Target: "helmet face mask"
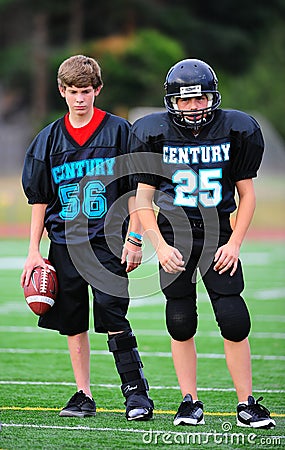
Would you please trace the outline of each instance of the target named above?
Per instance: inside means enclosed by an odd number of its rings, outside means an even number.
[[[218,80],[212,68],[204,62],[196,59],[187,59],[179,62],[172,67],[168,72],[164,86],[166,91],[164,99],[165,107],[172,116],[175,123],[181,126],[193,129],[195,133],[203,126],[210,122],[213,118],[213,112],[220,105],[221,97],[218,88]],[[177,100],[185,98],[200,97],[206,95],[208,99],[207,106],[201,109],[191,110],[178,109]]]

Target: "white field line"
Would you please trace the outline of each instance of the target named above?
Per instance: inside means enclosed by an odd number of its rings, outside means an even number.
[[[187,432],[164,430],[146,429],[124,428],[99,427],[77,426],[64,426],[46,425],[6,423],[2,423],[3,427],[21,428],[44,429],[60,430],[81,431],[108,432],[131,433],[144,434],[144,443],[146,444],[157,441],[159,435],[166,437],[171,435],[175,438],[180,437],[179,442],[181,445],[181,438],[185,437],[191,445],[191,438],[193,438],[196,443],[199,436],[214,437],[217,433],[216,429],[211,432]],[[285,436],[283,435],[269,435],[270,442],[280,442]],[[237,433],[226,432],[227,438],[233,437],[236,440]],[[244,433],[243,437],[246,442],[247,433]],[[167,444],[171,444],[171,441],[167,437]],[[179,441],[174,440],[173,443],[177,443]],[[221,432],[223,432],[222,423]],[[239,433],[240,436],[243,433]],[[254,441],[255,445],[256,441]]]
[[[0,348],[0,353],[27,354],[69,354],[69,350],[51,349],[34,349],[12,348]],[[256,360],[284,361],[285,361],[285,356],[281,355],[251,355],[251,359]],[[141,356],[145,357],[168,358],[172,358],[171,352],[146,352],[140,351]],[[225,354],[205,353],[198,353],[198,358],[203,359],[225,359]],[[106,350],[90,350],[91,355],[112,356],[110,352]]]
[[[149,430],[132,429],[124,428],[116,428],[98,427],[76,426],[73,427],[69,426],[62,426],[44,425],[26,424],[6,423],[2,423],[1,425],[2,427],[27,428],[42,429],[65,430],[71,430],[76,431],[80,430],[85,431],[94,431],[117,432],[121,432],[142,433],[149,433]],[[155,432],[160,434],[160,431]]]
[[[27,424],[5,423],[1,423],[2,427],[26,428],[42,429],[65,430],[71,430],[76,431],[80,430],[85,431],[92,431],[99,432],[97,431],[114,432],[121,432],[140,433],[145,433],[149,434],[151,432],[148,430],[139,429],[123,428],[98,427],[78,426],[73,427],[69,426],[61,426],[45,425]],[[160,430],[156,431],[154,432],[160,434],[165,432]],[[167,433],[175,434],[176,433],[167,431]]]
[[[244,252],[241,256],[244,265],[250,266],[259,265],[268,265],[272,258],[272,254],[265,252]],[[22,270],[26,260],[26,256],[15,256],[11,257],[7,256],[2,256],[0,259],[0,270]],[[150,261],[144,260],[144,264],[149,264],[156,265],[156,261]]]
[[[0,270],[16,270],[23,269],[23,267],[25,263],[26,257],[0,257]]]
[[[141,308],[146,306],[150,307],[160,305],[164,308],[165,300],[162,294],[156,295],[149,295],[141,297],[131,297],[129,314],[133,316],[137,313],[136,309]],[[15,313],[17,315],[27,314],[25,315],[32,314],[23,298],[16,301],[7,300],[2,298],[2,303],[0,306],[0,315]],[[282,302],[282,306],[285,298],[285,288],[277,288],[275,289],[265,289],[261,291],[252,291],[250,295],[253,300],[260,301],[267,301],[274,300]],[[209,299],[206,293],[202,292],[198,294],[198,304],[209,303]],[[270,320],[265,317],[264,321],[275,321],[284,321],[284,315],[279,319],[280,316],[270,315]],[[155,315],[159,315],[160,318],[164,319],[164,312],[158,313],[156,311]],[[199,317],[203,317],[203,315],[199,313]],[[210,320],[213,320],[213,314]],[[153,314],[149,313],[150,317]],[[254,314],[252,314],[254,320]]]
[[[36,326],[32,327],[28,326],[18,327],[20,326],[0,326],[0,332],[9,333],[49,333],[52,331],[39,328]],[[250,338],[261,339],[276,339],[285,340],[285,333],[271,332],[250,332]],[[135,329],[136,335],[139,336],[169,336],[166,330],[141,329]],[[196,337],[209,337],[216,338],[214,337],[221,338],[219,331],[198,331]]]
[[[39,385],[52,386],[76,386],[75,382],[56,382],[34,381],[18,381],[4,380],[0,380],[0,385],[28,385],[35,386]],[[202,387],[198,387],[198,391],[205,392],[235,392],[235,388],[224,388]],[[285,389],[254,389],[254,393],[271,393],[276,394],[285,393]],[[179,386],[175,385],[176,386],[166,386],[160,385],[156,386],[150,385],[150,390],[180,390]],[[119,385],[115,384],[108,384],[96,383],[98,384],[91,383],[90,386],[98,388],[112,388],[117,389]]]
[[[146,294],[131,298],[130,307],[130,314],[136,314],[136,309],[147,306],[153,306],[160,305],[164,306],[165,300],[161,292],[160,291],[153,293],[157,295]],[[244,295],[248,297],[250,291],[250,297],[257,301],[262,301],[277,300],[283,303],[285,298],[285,288],[281,287],[260,290],[251,290],[247,289],[247,294]],[[23,295],[22,299],[12,301],[7,299],[1,299],[0,312],[1,315],[14,313],[17,314],[31,314],[31,312],[26,304]],[[209,303],[209,299],[207,293],[203,292],[198,292],[198,304],[205,303]],[[164,318],[164,313],[161,313],[161,318]],[[275,316],[271,315],[270,317],[273,317],[273,321]],[[278,321],[278,316],[276,316],[276,321]]]
[[[161,292],[159,291],[152,293],[156,295],[147,294],[131,297],[130,308],[130,316],[137,313],[136,309],[147,306],[153,306],[160,305],[164,306],[165,300]],[[264,289],[260,291],[247,289],[246,297],[250,293],[251,298],[258,301],[278,300],[283,303],[285,296],[285,288],[281,287],[275,287],[277,288]],[[1,299],[0,312],[1,315],[14,313],[17,314],[31,314],[31,312],[26,304],[23,295],[22,299],[12,301],[7,299]],[[207,293],[203,292],[198,292],[198,304],[205,303],[209,303],[209,299]],[[280,321],[278,316],[271,315],[273,321]],[[164,313],[156,313],[154,314],[160,314],[160,318],[164,318]],[[282,320],[281,321],[284,321],[284,316],[281,316]],[[201,313],[198,317],[204,317]],[[272,321],[265,318],[264,321]],[[211,316],[211,320],[213,320],[213,316]]]
[[[253,295],[254,299],[259,300],[264,300],[277,299],[279,298],[284,299],[285,297],[285,288],[281,287],[277,288],[271,289],[265,289],[260,291],[256,291]]]
[[[128,315],[131,320],[146,320],[147,322],[151,321],[160,320],[164,320],[164,314],[160,312],[153,312],[149,313],[142,311],[138,311],[130,308]],[[260,315],[251,313],[252,320],[255,324],[255,322],[266,322],[281,323],[285,323],[285,315]],[[210,313],[203,313],[199,312],[199,317],[202,321],[206,321],[213,322],[214,320],[214,314]]]
[[[149,430],[145,429],[123,428],[99,427],[77,426],[62,426],[46,425],[26,424],[4,423],[3,422],[2,427],[21,428],[44,429],[61,430],[80,431],[103,432],[134,433],[143,435],[142,439],[145,445],[153,443],[160,443],[159,435],[161,438],[162,442],[167,442],[167,444],[175,443],[179,442],[181,446],[184,442],[191,445],[192,439],[195,444],[198,438],[200,442],[202,436],[207,437],[207,442],[213,438],[213,442],[215,442],[216,430],[210,433],[208,432],[187,432],[164,430],[157,430],[153,429]],[[269,435],[270,442],[282,443],[281,442],[285,437],[285,435]],[[227,440],[232,437],[236,441],[237,437],[237,433],[226,432]],[[240,440],[247,442],[247,433],[239,433],[242,439]],[[256,440],[252,441],[252,435],[251,437],[251,443],[257,444]],[[223,423],[221,427],[221,432],[223,432]],[[172,435],[173,439],[169,439]],[[226,422],[229,426],[228,422]]]

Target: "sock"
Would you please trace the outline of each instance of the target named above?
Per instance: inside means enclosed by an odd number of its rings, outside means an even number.
[[[247,401],[239,402],[238,401],[238,405],[239,405],[243,404],[248,405],[248,401],[246,400]]]

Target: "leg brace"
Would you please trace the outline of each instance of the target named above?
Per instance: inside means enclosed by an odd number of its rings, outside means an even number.
[[[114,335],[109,335],[108,345],[109,347],[109,351],[113,353],[117,369],[122,381],[121,391],[126,398],[135,393],[142,392],[146,394],[149,389],[148,383],[144,376],[142,369],[143,365],[138,351],[136,338],[130,330],[122,333],[118,333]]]

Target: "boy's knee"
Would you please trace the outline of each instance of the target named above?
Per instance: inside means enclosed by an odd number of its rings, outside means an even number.
[[[230,296],[222,296],[217,300],[215,302],[215,309],[216,319],[220,328],[222,336],[226,339],[230,341],[239,342],[245,339],[249,335],[251,324],[249,313],[246,305],[243,299],[240,295],[234,295]]]
[[[197,327],[197,319],[196,302],[191,298],[182,298],[168,299],[166,306],[166,322],[168,331],[172,338],[178,341],[185,341],[191,338],[195,335]]]

